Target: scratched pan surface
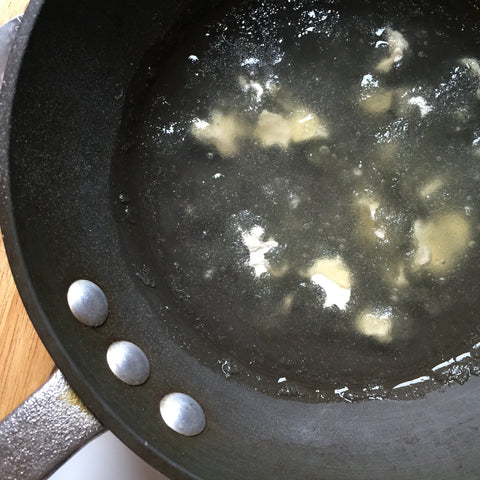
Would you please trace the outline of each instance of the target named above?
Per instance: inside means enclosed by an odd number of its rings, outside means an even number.
[[[253,275],[247,248],[235,244],[235,231],[250,231],[259,221],[251,212],[263,197],[254,196],[256,177],[263,183],[268,172],[260,150],[256,150],[258,168],[244,174],[210,147],[193,141],[190,129],[176,130],[168,98],[189,112],[189,121],[208,116],[210,104],[193,105],[184,72],[178,58],[195,67],[198,52],[209,51],[204,39],[193,44],[191,39],[210,32],[205,25],[222,24],[236,4],[181,2],[77,2],[67,6],[58,1],[34,2],[27,13],[4,81],[2,121],[2,229],[15,276],[32,320],[55,361],[92,412],[141,457],[172,478],[235,479],[334,479],[477,478],[480,468],[476,447],[479,437],[479,379],[439,386],[434,380],[429,392],[395,399],[389,387],[423,373],[425,358],[438,363],[469,349],[475,340],[478,294],[474,284],[439,323],[442,338],[452,338],[441,353],[409,347],[403,355],[360,338],[360,348],[341,349],[348,341],[348,332],[336,330],[329,340],[307,320],[312,293],[295,290],[297,309],[292,321],[275,332],[254,322],[274,298],[284,298],[298,279],[293,274],[280,286],[262,284],[263,301],[258,301]],[[163,423],[159,411],[159,399],[174,390],[190,394],[204,407],[208,426],[200,436],[188,438],[176,434]],[[109,317],[103,326],[93,329],[74,321],[65,298],[70,283],[86,277],[101,286],[109,301]],[[139,387],[126,386],[112,375],[104,358],[109,344],[125,338],[142,347],[152,365],[149,381]],[[433,11],[422,4],[413,8],[339,2],[296,2],[349,20],[352,30],[365,10],[378,10],[379,25],[392,12],[419,21]],[[240,52],[247,67],[255,64],[256,45],[269,40],[265,13],[248,50],[231,44],[229,53]],[[350,403],[331,393],[348,383],[359,388],[376,380],[371,393],[383,400],[352,398]],[[341,199],[336,196],[352,178],[319,181],[326,194],[323,202],[334,210]],[[203,77],[222,94],[230,69],[222,58]],[[311,190],[311,170],[296,164],[288,172],[292,183]],[[231,202],[215,192],[213,182],[234,173],[241,178],[230,186]],[[213,255],[221,274],[211,287],[199,279],[201,275],[216,276],[205,268],[205,254]],[[468,28],[476,10],[472,7],[449,6]],[[266,199],[265,215],[273,222],[280,221]],[[271,163],[278,169],[284,155],[279,148]],[[475,279],[475,256],[464,274]],[[460,40],[471,56],[478,44]],[[429,334],[432,323],[423,322],[418,334]],[[187,216],[194,206],[201,211],[195,222]],[[228,45],[228,29],[214,38]],[[284,377],[294,380],[287,389],[277,382]],[[217,237],[205,247],[204,231]],[[344,214],[337,211],[322,219],[326,222]],[[326,325],[343,318],[339,309]],[[241,271],[233,270],[231,258],[243,266]],[[208,182],[208,195],[202,193],[202,181]],[[382,384],[382,394],[375,395],[375,387]],[[231,216],[244,204],[240,217]],[[306,153],[297,149],[291,157]]]

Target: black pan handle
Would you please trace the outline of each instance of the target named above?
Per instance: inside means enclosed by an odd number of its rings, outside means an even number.
[[[0,423],[0,480],[40,480],[46,478],[53,472],[83,445],[105,430],[104,426],[92,415],[79,399],[68,384],[58,369],[51,378],[36,392],[26,400]]]

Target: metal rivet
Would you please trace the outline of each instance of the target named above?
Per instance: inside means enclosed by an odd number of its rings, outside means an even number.
[[[188,395],[181,393],[175,392],[165,395],[160,403],[160,414],[167,425],[173,430],[181,435],[190,436],[199,435],[204,429],[206,425],[206,419],[204,411],[198,402]]]
[[[136,345],[128,341],[119,341],[112,344],[108,349],[106,357],[108,365],[114,375],[122,381],[130,385],[140,385],[146,382],[150,374],[150,363],[144,352]]]
[[[108,303],[105,295],[101,289],[94,283],[88,280],[77,280],[70,285],[67,295],[67,300],[71,311],[75,318],[85,325],[94,327],[102,325],[105,321],[108,315]]]

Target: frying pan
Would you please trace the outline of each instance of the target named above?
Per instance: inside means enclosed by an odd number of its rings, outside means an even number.
[[[5,74],[1,115],[1,223],[9,259],[23,299],[36,328],[58,366],[86,406],[131,449],[172,479],[366,479],[474,479],[480,472],[477,444],[480,438],[480,379],[473,377],[463,385],[454,382],[428,392],[418,398],[397,400],[379,396],[380,400],[318,402],[268,394],[221,371],[226,357],[212,342],[195,333],[194,319],[186,314],[172,293],[164,263],[167,255],[147,242],[146,232],[157,227],[156,219],[147,217],[138,200],[145,192],[137,174],[143,163],[125,165],[119,160],[118,139],[142,112],[135,100],[147,95],[152,82],[145,72],[159,46],[187,33],[199,18],[222,15],[225,7],[214,2],[168,1],[79,1],[72,3],[49,0],[32,2],[26,14]],[[100,287],[108,302],[108,318],[100,327],[89,327],[73,318],[66,295],[73,282],[85,278]],[[196,401],[205,415],[206,426],[198,435],[186,436],[172,430],[161,417],[159,401],[172,392],[184,393]],[[113,375],[105,358],[111,344],[126,340],[140,347],[151,365],[147,382],[132,386]],[[138,147],[124,142],[123,153]],[[463,5],[467,18],[475,10]]]

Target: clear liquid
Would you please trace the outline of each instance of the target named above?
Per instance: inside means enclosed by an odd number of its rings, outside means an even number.
[[[408,8],[367,2],[350,6],[336,1],[267,1],[242,3],[224,8],[217,19],[205,19],[146,68],[149,85],[140,115],[131,116],[136,146],[123,156],[133,174],[125,187],[140,213],[150,250],[158,254],[176,302],[199,334],[223,354],[211,366],[269,393],[328,399],[345,386],[360,392],[372,384],[387,388],[429,373],[435,365],[466,350],[478,340],[480,284],[476,268],[478,262],[480,130],[478,126],[480,75],[471,59],[480,54],[478,31],[454,13],[419,3]],[[392,32],[399,32],[409,45],[396,51]]]

